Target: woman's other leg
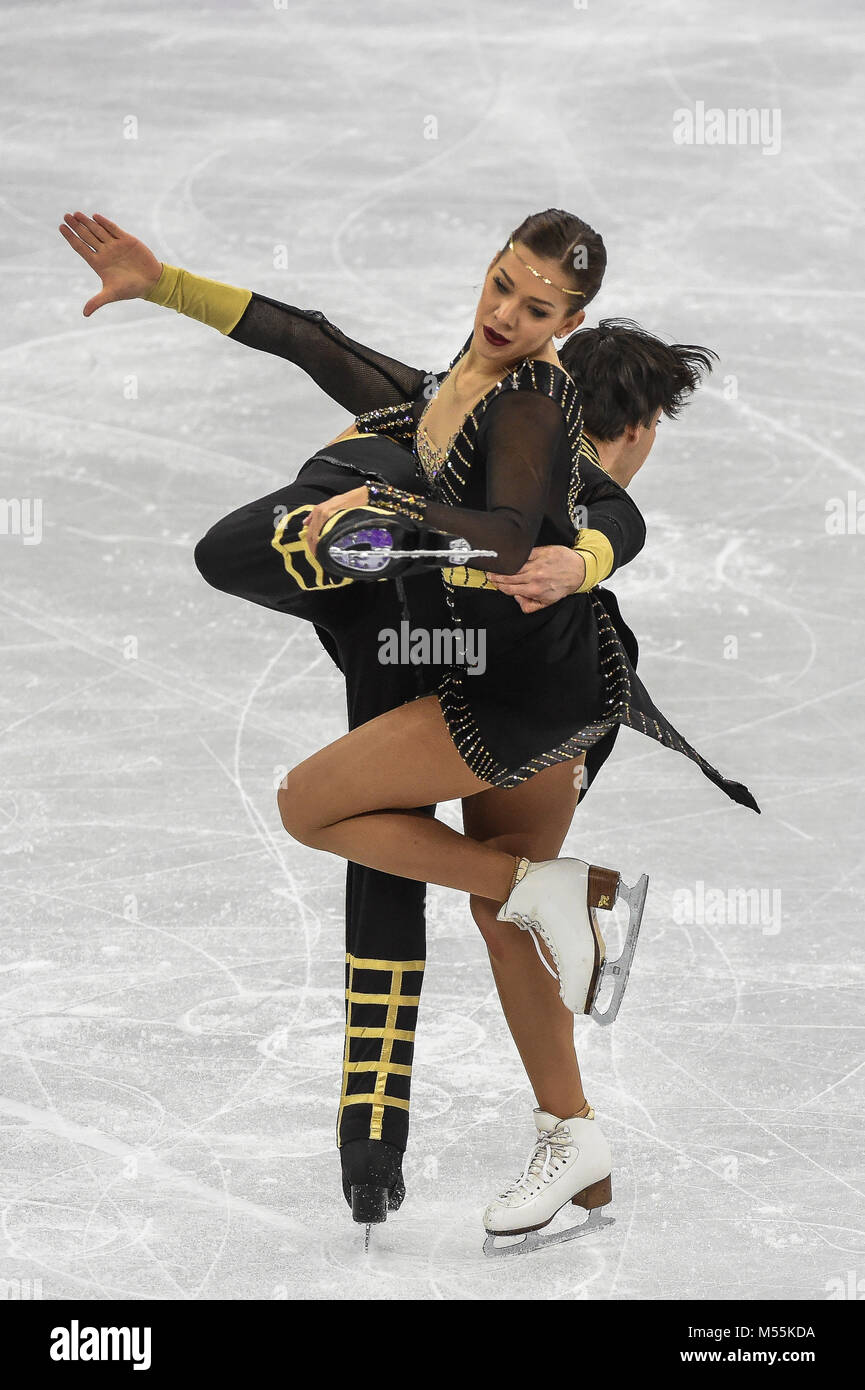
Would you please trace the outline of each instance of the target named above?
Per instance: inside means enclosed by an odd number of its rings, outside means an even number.
[[[427,695],[372,719],[304,761],[285,776],[278,791],[278,805],[285,830],[300,842],[375,869],[504,901],[511,891],[515,868],[515,855],[478,842],[419,812],[419,808],[473,795],[491,786],[473,773],[454,747],[437,696]]]
[[[492,971],[507,1022],[540,1108],[560,1118],[576,1115],[586,1106],[574,1043],[574,1015],[560,999],[558,982],[544,968],[529,933],[512,924],[495,920],[500,903],[473,895],[470,909],[487,945]],[[548,768],[514,789],[493,788],[463,800],[463,822],[466,835],[515,855],[523,855],[537,861],[557,858],[572,820],[580,789],[583,757]]]

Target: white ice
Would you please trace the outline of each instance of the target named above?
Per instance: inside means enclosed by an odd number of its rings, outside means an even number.
[[[3,533],[0,835],[2,896],[1,1276],[48,1299],[821,1299],[865,1284],[862,1144],[863,1010],[861,709],[864,535],[826,531],[827,506],[861,504],[861,113],[855,109],[864,33],[858,4],[709,3],[385,4],[115,5],[8,7],[3,190],[3,498],[42,501],[41,540]],[[367,1263],[339,1189],[334,1133],[342,1044],[343,862],[297,845],[282,832],[273,791],[282,771],[345,730],[341,680],[307,627],[208,589],[192,564],[192,545],[219,516],[277,486],[348,419],[294,368],[141,301],[80,314],[98,282],[55,230],[65,211],[100,211],[141,236],[163,260],[326,313],[349,333],[417,364],[441,368],[464,340],[487,260],[527,211],[570,207],[604,233],[608,280],[589,317],[626,313],[668,338],[715,347],[722,363],[679,422],[667,422],[633,492],[650,526],[645,552],[612,584],[641,643],[641,673],[662,709],[704,753],[755,790],[763,817],[730,804],[687,761],[628,731],[576,817],[565,851],[653,878],[631,986],[615,1026],[576,1025],[587,1092],[614,1147],[613,1228],[536,1256],[493,1263],[481,1256],[483,1206],[527,1155],[533,1100],[497,1003],[485,949],[459,893],[429,890],[429,959],[419,1025],[405,1206],[377,1233]],[[696,106],[781,111],[782,148],[674,144],[674,112]],[[682,920],[697,892],[757,890],[778,907],[759,921]]]

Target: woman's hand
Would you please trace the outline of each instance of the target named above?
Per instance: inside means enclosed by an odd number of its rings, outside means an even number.
[[[107,303],[143,297],[156,285],[162,273],[162,264],[143,243],[97,212],[92,218],[78,212],[64,215],[65,225],[60,225],[59,230],[69,244],[101,278],[103,289],[85,304],[83,312],[86,318]]]
[[[336,512],[369,505],[368,489],[365,485],[342,494],[338,494],[316,505],[309,514],[300,535],[314,554],[323,525]]]

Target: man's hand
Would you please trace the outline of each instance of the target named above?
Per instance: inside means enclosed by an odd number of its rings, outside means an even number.
[[[69,244],[102,279],[102,290],[85,304],[83,312],[86,318],[105,304],[144,296],[157,284],[162,272],[162,264],[144,244],[98,212],[92,219],[80,212],[64,215],[64,225],[59,225],[59,230]]]
[[[533,549],[527,561],[518,573],[511,575],[502,575],[487,571],[488,577],[502,593],[513,596],[523,611],[528,613],[537,611],[578,590],[586,576],[585,563],[581,555],[565,546],[545,546]]]
[[[310,551],[314,554],[322,528],[328,518],[336,512],[369,505],[368,489],[365,485],[342,494],[338,494],[316,505],[310,512],[300,533]]]

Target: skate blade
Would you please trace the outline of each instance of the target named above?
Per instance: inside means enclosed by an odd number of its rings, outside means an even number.
[[[616,899],[625,901],[629,908],[629,923],[621,955],[614,961],[605,960],[600,970],[590,1014],[600,1025],[609,1025],[615,1020],[622,1001],[635,951],[648,889],[648,876],[644,874],[633,887],[629,887],[620,880]],[[605,979],[612,977],[613,989],[608,1008],[603,1013],[598,1009],[595,1001],[599,998]]]
[[[503,1233],[487,1232],[483,1247],[483,1255],[496,1258],[527,1254],[543,1248],[561,1244],[580,1237],[594,1233],[615,1223],[615,1218],[601,1216],[601,1208],[594,1208],[589,1214],[587,1219],[583,1222],[557,1232],[548,1232],[544,1229],[531,1231],[518,1235],[510,1235]]]
[[[372,1228],[371,1224],[366,1224],[364,1236],[364,1245],[363,1247],[365,1256],[369,1254],[370,1247],[371,1233]]]
[[[435,558],[448,559],[453,563],[457,561],[461,564],[470,559],[490,557],[495,557],[498,552],[491,550],[466,548],[452,549],[426,549],[420,548],[412,550],[371,546],[364,549],[341,548],[337,542],[331,549],[331,553],[341,560],[348,558],[360,560],[378,558]]]

